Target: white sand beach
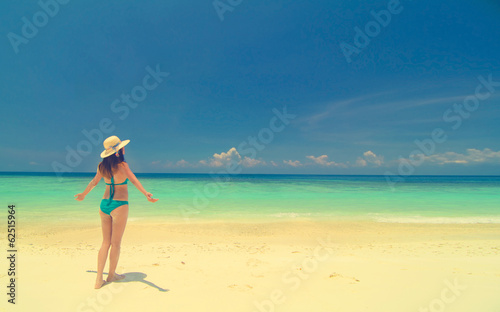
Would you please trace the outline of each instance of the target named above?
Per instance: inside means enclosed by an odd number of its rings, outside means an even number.
[[[496,224],[431,225],[421,224],[398,224],[363,222],[323,222],[301,221],[274,223],[237,223],[225,222],[181,223],[152,223],[130,220],[124,235],[118,272],[126,275],[125,280],[106,285],[98,290],[94,290],[97,251],[100,245],[100,229],[98,225],[45,226],[23,225],[19,239],[17,292],[16,305],[8,304],[5,295],[0,306],[2,311],[249,311],[371,311],[500,311],[500,273],[500,226]],[[1,283],[7,285],[6,260],[3,256]]]

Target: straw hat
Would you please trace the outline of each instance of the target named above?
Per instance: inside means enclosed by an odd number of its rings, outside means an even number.
[[[130,140],[126,140],[122,141],[116,136],[111,136],[104,140],[103,144],[105,149],[101,154],[101,158],[105,158],[116,153],[130,142]]]

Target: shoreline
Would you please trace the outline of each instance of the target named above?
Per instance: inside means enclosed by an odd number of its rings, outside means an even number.
[[[174,232],[181,240],[183,233],[202,232],[217,235],[228,235],[234,238],[239,238],[254,235],[265,237],[271,234],[277,237],[295,237],[298,229],[309,235],[334,235],[340,238],[345,238],[347,242],[353,238],[363,239],[400,241],[429,240],[437,239],[434,235],[438,234],[449,239],[468,239],[473,238],[490,239],[496,239],[500,241],[500,224],[493,223],[479,224],[469,223],[465,224],[455,223],[438,224],[432,223],[387,223],[368,220],[263,220],[231,220],[223,219],[199,220],[186,222],[182,220],[163,222],[146,219],[138,219],[130,218],[127,223],[125,234],[129,231],[144,231],[144,236],[155,241],[150,235],[157,236],[158,240],[164,239],[159,234],[168,236]],[[58,235],[75,234],[81,231],[95,231],[100,235],[100,220],[96,218],[95,222],[81,221],[82,222],[64,223],[56,222],[47,224],[23,223],[19,228],[19,235],[23,238],[36,238],[41,235]]]
[[[463,216],[435,217],[413,216],[401,216],[395,215],[391,217],[385,216],[377,216],[355,215],[351,216],[321,217],[300,216],[298,217],[273,217],[265,216],[243,217],[239,216],[235,217],[216,217],[212,216],[206,217],[184,218],[179,216],[175,217],[169,215],[161,216],[135,216],[129,213],[128,222],[154,224],[205,224],[215,223],[248,224],[301,223],[315,223],[322,224],[326,223],[337,224],[379,224],[413,226],[423,225],[436,226],[478,226],[498,226],[500,229],[500,222],[496,222],[500,216],[479,216],[471,217]],[[22,216],[21,223],[30,227],[48,226],[62,226],[74,224],[87,225],[100,224],[100,218],[97,212],[92,216],[85,215],[85,218],[76,219],[72,218],[66,218],[62,220],[51,216],[46,216],[46,219],[37,218],[29,219]],[[42,225],[40,219],[44,222]]]

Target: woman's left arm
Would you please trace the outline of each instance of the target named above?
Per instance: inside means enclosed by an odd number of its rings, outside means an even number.
[[[120,164],[122,169],[125,173],[127,177],[141,193],[146,196],[147,200],[154,203],[155,202],[159,200],[157,199],[152,198],[153,195],[145,190],[144,188],[135,175],[131,170],[126,162],[123,162]]]
[[[99,170],[98,168],[96,174],[94,177],[89,183],[86,188],[83,192],[75,195],[75,200],[82,201],[85,197],[100,181],[102,177],[101,172],[100,174]]]

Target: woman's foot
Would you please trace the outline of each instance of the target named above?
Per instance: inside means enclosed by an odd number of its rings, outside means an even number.
[[[101,280],[97,280],[95,285],[95,289],[98,289],[102,287],[106,282],[107,281]]]
[[[108,275],[107,279],[105,280],[108,282],[112,282],[124,279],[125,277],[125,275],[121,275],[116,273],[115,272],[113,276]]]

